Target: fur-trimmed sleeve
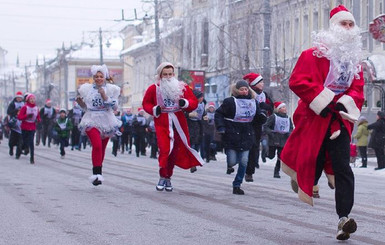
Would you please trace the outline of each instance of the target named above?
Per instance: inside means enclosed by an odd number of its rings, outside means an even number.
[[[92,88],[92,84],[86,83],[84,84],[83,84],[79,87],[78,91],[80,95],[82,98],[86,97],[86,96],[91,88]]]

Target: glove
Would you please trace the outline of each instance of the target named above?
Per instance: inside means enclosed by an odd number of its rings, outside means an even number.
[[[346,113],[347,113],[347,111],[343,104],[339,103],[337,103],[335,107],[336,110],[338,111],[342,111]]]
[[[186,103],[185,99],[180,99],[179,102],[179,106],[183,108],[186,104]]]
[[[326,107],[321,111],[320,115],[321,117],[326,118],[330,111],[331,113],[331,110],[327,107]]]
[[[343,111],[339,111],[340,114],[342,118],[351,122],[352,123],[356,123],[358,120],[359,119],[354,116]]]
[[[161,107],[158,105],[156,108],[156,116],[159,116],[161,113]]]

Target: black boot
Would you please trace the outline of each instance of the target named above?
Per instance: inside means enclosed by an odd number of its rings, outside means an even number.
[[[95,186],[101,185],[102,184],[102,180],[101,180],[97,177],[94,175],[102,175],[102,167],[100,166],[98,167],[93,167],[93,174],[96,178],[92,181],[92,184]]]
[[[13,154],[13,147],[9,149],[9,155],[12,156],[13,156],[14,152]]]
[[[367,160],[363,160],[362,162],[362,166],[359,167],[361,168],[367,168]]]
[[[30,156],[30,164],[34,164],[35,163],[34,160],[34,156]]]
[[[244,191],[239,187],[233,187],[233,194],[240,195],[244,195]]]

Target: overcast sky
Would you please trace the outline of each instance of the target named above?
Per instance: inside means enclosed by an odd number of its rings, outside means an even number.
[[[57,48],[61,48],[63,41],[68,48],[71,41],[74,44],[81,42],[84,31],[86,39],[93,35],[90,31],[98,31],[100,26],[103,30],[108,30],[112,31],[121,29],[123,22],[116,22],[115,19],[121,19],[121,9],[125,10],[125,19],[130,19],[134,18],[134,8],[137,8],[138,17],[142,17],[145,11],[149,9],[149,4],[143,4],[141,0],[0,0],[0,47],[8,51],[6,58],[7,65],[15,64],[18,53],[21,65],[32,63],[35,64],[36,58],[55,54]]]

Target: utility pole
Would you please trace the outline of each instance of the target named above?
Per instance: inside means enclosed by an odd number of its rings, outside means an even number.
[[[159,17],[159,0],[154,0],[155,8],[154,14],[155,22],[155,38],[156,56],[156,68],[160,65],[161,61],[162,51],[161,53],[160,36]]]
[[[25,65],[25,72],[26,86],[26,92],[29,92],[29,85],[28,74],[27,65]]]
[[[99,31],[99,37],[100,53],[100,63],[102,66],[103,62],[103,50],[102,35],[102,30],[100,26]]]
[[[263,23],[264,27],[264,31],[263,62],[263,79],[266,87],[270,87],[271,68],[270,45],[271,25],[271,13],[270,0],[264,0],[263,5],[263,16],[264,20]]]
[[[15,77],[13,69],[12,71],[12,75],[13,89],[13,94],[16,94],[16,90]]]

